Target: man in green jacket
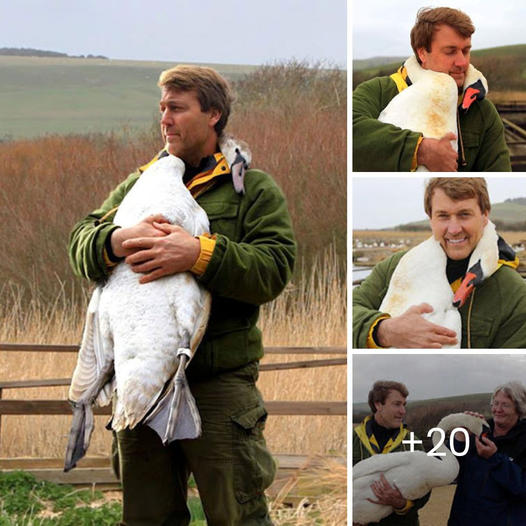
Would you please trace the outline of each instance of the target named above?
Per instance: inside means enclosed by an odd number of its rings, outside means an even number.
[[[409,394],[405,385],[399,382],[382,380],[375,382],[368,396],[368,401],[372,414],[368,416],[357,426],[353,430],[353,466],[358,462],[374,455],[410,450],[410,431],[403,422],[406,411],[406,400]],[[418,510],[426,504],[430,496],[430,492],[424,496],[414,501],[404,498],[396,487],[391,486],[383,476],[371,486],[378,503],[394,507],[395,512],[375,524],[383,526],[419,526]],[[413,436],[415,449],[423,450],[421,443]]]
[[[419,10],[416,22],[411,32],[411,43],[414,54],[397,72],[388,77],[378,77],[360,84],[353,93],[353,171],[413,171],[419,166],[424,166],[430,171],[511,171],[509,152],[505,142],[503,124],[493,104],[486,98],[487,82],[472,73],[476,71],[470,64],[471,36],[475,29],[469,17],[464,13],[455,9],[442,7],[434,9],[428,8]],[[399,128],[378,120],[380,113],[397,94],[412,84],[419,68],[450,74],[457,84],[459,93],[457,129],[458,155],[449,143],[456,138],[449,133],[440,139],[425,138],[417,131]]]
[[[459,309],[462,323],[461,348],[526,348],[526,283],[516,271],[519,261],[515,254],[503,239],[499,238],[495,252],[495,259],[498,250],[497,270],[476,285],[468,299]],[[395,269],[406,252],[398,252],[376,265],[365,281],[353,290],[353,346],[363,348],[393,347],[398,348],[438,348],[456,343],[456,333],[450,329],[430,322],[421,315],[434,311],[432,307],[425,303],[411,305],[403,314],[391,317],[389,313],[380,311],[380,307],[389,287]],[[491,207],[485,181],[481,178],[457,178],[446,177],[431,179],[426,187],[424,200],[426,212],[429,216],[433,237],[439,242],[447,257],[443,272],[454,293],[458,290],[467,272],[471,254],[482,237]],[[436,286],[437,276],[426,276],[429,288]]]
[[[296,247],[284,195],[270,176],[259,170],[249,169],[243,174],[243,158],[240,166],[229,165],[218,146],[227,122],[233,97],[226,81],[214,69],[194,66],[178,66],[162,73],[159,82],[161,90],[161,130],[166,146],[149,164],[166,155],[173,154],[185,162],[184,182],[209,217],[211,234],[193,237],[181,228],[167,223],[161,216],[152,216],[131,227],[119,228],[112,220],[121,201],[148,165],[132,174],[112,192],[103,204],[75,226],[70,237],[69,254],[74,273],[95,281],[104,281],[117,263],[129,264],[143,284],[175,273],[189,271],[212,295],[212,308],[206,333],[187,370],[187,376],[201,416],[203,433],[198,439],[176,441],[164,447],[157,433],[144,424],[117,433],[118,459],[115,466],[123,486],[123,525],[187,525],[191,520],[186,503],[188,476],[193,472],[208,523],[215,525],[252,524],[270,525],[264,490],[272,483],[276,468],[262,435],[267,414],[255,383],[258,376],[258,362],[263,354],[261,333],[256,326],[260,305],[273,299],[283,290],[292,273]]]

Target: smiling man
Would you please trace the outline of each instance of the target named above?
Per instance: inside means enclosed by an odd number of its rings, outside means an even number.
[[[505,142],[503,124],[493,104],[485,98],[487,83],[480,73],[470,65],[471,37],[475,29],[469,17],[459,10],[443,7],[433,9],[425,8],[418,11],[417,20],[411,32],[411,43],[414,53],[399,70],[388,77],[378,77],[360,84],[353,93],[353,171],[413,171],[419,166],[424,166],[430,171],[511,171],[509,152]],[[421,133],[378,121],[381,112],[397,94],[409,87],[422,69],[449,74],[455,81],[459,91],[457,129],[456,137],[449,133],[440,139],[424,138]],[[451,146],[450,141],[456,138],[458,143],[458,154]]]
[[[408,393],[407,387],[401,382],[380,380],[375,382],[368,395],[368,403],[372,413],[353,429],[353,466],[360,461],[378,454],[387,454],[400,451],[409,451],[409,444],[403,441],[409,438],[410,431],[404,423]],[[414,501],[404,498],[396,487],[392,487],[383,475],[371,487],[379,503],[391,506],[396,510],[377,524],[383,526],[419,526],[418,511],[428,501],[430,493]],[[421,444],[415,443],[416,449],[422,449]]]
[[[440,274],[425,276],[425,287],[431,290],[445,277],[453,292],[463,295],[459,310],[462,323],[461,348],[526,348],[526,283],[516,271],[518,260],[513,251],[500,236],[491,249],[495,254],[495,264],[490,275],[476,275],[479,271],[468,267],[471,256],[483,238],[491,206],[485,180],[481,178],[459,178],[446,177],[430,179],[426,187],[423,205],[429,218],[433,237],[440,245],[446,256],[444,267],[437,270]],[[455,332],[449,328],[435,324],[426,319],[423,314],[433,312],[433,307],[426,303],[412,304],[406,311],[396,317],[379,310],[389,288],[394,272],[407,251],[401,251],[389,257],[377,265],[367,279],[353,291],[353,347],[437,348],[458,343]]]

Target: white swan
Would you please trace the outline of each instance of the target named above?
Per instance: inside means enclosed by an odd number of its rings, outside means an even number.
[[[375,455],[357,463],[353,468],[353,523],[366,524],[379,521],[393,512],[393,507],[373,503],[366,499],[377,500],[370,486],[374,482],[380,479],[380,475],[384,474],[391,486],[396,485],[405,499],[414,500],[424,496],[434,487],[450,484],[458,476],[459,466],[458,461],[452,452],[443,443],[436,449],[436,453],[444,453],[443,456],[436,457],[430,456],[423,451],[405,452],[398,452]],[[476,416],[464,413],[457,413],[444,417],[437,426],[446,432],[458,427],[465,427],[477,436],[481,434],[486,421]],[[440,436],[436,431],[433,435],[433,443],[436,447]]]
[[[98,285],[90,301],[83,338],[69,393],[74,409],[73,421],[66,454],[65,470],[71,469],[87,450],[93,426],[92,404],[107,405],[116,393],[111,427],[116,431],[134,427],[142,420],[155,430],[165,443],[178,439],[197,437],[200,433],[200,417],[183,372],[204,335],[210,309],[211,296],[188,272],[175,274],[144,284],[139,284],[139,276],[123,261],[113,271],[104,285]],[[113,222],[122,227],[131,226],[153,214],[162,214],[173,224],[179,225],[195,237],[209,231],[207,214],[197,203],[183,183],[184,162],[170,154],[158,160],[147,168],[123,200]],[[242,192],[244,167],[250,160],[250,151],[241,153],[237,142],[225,135],[220,140],[220,146],[237,180],[236,185]],[[233,170],[242,158],[243,169]]]
[[[378,120],[394,125],[400,128],[422,133],[423,137],[439,139],[449,132],[458,134],[457,123],[458,87],[452,77],[447,74],[425,69],[421,67],[415,56],[411,56],[403,63],[412,85],[404,89],[393,98],[380,114]],[[464,84],[465,94],[468,99],[474,98],[479,91],[483,93],[482,97],[486,95],[488,91],[487,81],[480,71],[470,64],[467,70]],[[461,108],[467,109],[472,101],[465,98]],[[453,140],[449,143],[456,152],[458,148],[457,141]],[[416,171],[428,171],[425,166],[418,166]],[[469,92],[469,87],[477,88]]]
[[[439,242],[432,236],[430,238],[409,250],[400,260],[391,278],[387,292],[378,310],[393,317],[401,315],[412,306],[424,303],[430,304],[433,308],[433,312],[421,315],[426,319],[438,325],[454,330],[457,334],[457,345],[450,347],[460,347],[461,337],[461,318],[458,308],[465,301],[466,293],[462,294],[467,285],[463,283],[455,297],[446,276],[447,256]],[[498,267],[498,237],[493,223],[489,219],[480,240],[470,257],[467,276],[477,271],[478,277],[474,284],[478,284],[495,272]]]
[[[410,76],[412,84],[394,97],[380,114],[378,120],[406,129],[422,133],[423,137],[439,139],[449,132],[457,134],[457,122],[456,115],[457,111],[458,89],[456,83],[452,77],[447,74],[424,69],[419,65],[415,57],[410,57],[406,63],[406,68],[412,69]],[[457,141],[453,140],[450,145],[457,151]],[[428,171],[425,166],[418,166],[417,171]]]

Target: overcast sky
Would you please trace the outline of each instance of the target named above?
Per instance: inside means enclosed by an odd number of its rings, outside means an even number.
[[[423,206],[423,198],[426,178],[415,176],[402,177],[398,176],[391,177],[361,176],[353,175],[351,187],[352,197],[352,229],[375,229],[395,226],[399,224],[426,219],[426,215]],[[526,197],[526,176],[509,177],[486,176],[491,203],[501,202],[508,198],[519,197]]]
[[[375,381],[380,379],[400,381],[406,385],[410,393],[409,400],[413,400],[478,393],[489,392],[502,383],[516,379],[526,385],[526,356],[517,354],[511,355],[502,353],[496,354],[463,355],[455,354],[388,354],[376,354],[354,355],[352,359],[353,365],[352,392],[354,402],[365,402],[369,391]]]
[[[324,60],[344,68],[346,61],[346,0],[267,0],[263,1],[231,0],[108,0],[86,0],[82,2],[67,0],[1,0],[0,5],[0,47],[27,47],[61,52],[73,55],[102,55],[115,59],[126,59],[237,64],[265,64],[293,59],[312,61]]]
[[[526,3],[521,1],[467,0],[451,0],[439,3],[411,0],[375,0],[371,1],[355,0],[352,4],[352,58],[362,59],[377,56],[408,56],[412,53],[409,37],[410,31],[415,22],[417,10],[422,7],[436,7],[444,5],[462,10],[469,15],[475,26],[476,30],[472,37],[473,49],[480,49],[498,46],[526,43],[526,37],[524,33],[524,22],[526,18]]]

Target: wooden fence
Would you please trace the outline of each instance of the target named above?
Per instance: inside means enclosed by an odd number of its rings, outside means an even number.
[[[64,483],[84,485],[97,485],[101,487],[113,487],[118,483],[110,468],[109,458],[88,457],[81,460],[77,468],[69,473],[62,473],[63,459],[49,458],[44,459],[34,458],[0,458],[0,472],[21,469],[31,472],[40,479]],[[12,381],[0,381],[0,452],[1,450],[1,415],[71,415],[71,408],[68,400],[24,400],[2,399],[3,391],[7,389],[34,388],[61,386],[69,386],[71,378],[55,378]],[[347,415],[347,401],[266,401],[265,406],[270,415]],[[278,363],[260,364],[260,371],[295,369],[346,365],[347,361],[346,357],[308,360]],[[346,347],[265,347],[265,354],[292,355],[347,355]],[[78,352],[78,346],[65,345],[12,344],[0,343],[0,352],[43,352],[66,353]],[[283,478],[300,467],[308,459],[304,455],[275,455],[279,465],[279,478]],[[94,409],[96,415],[111,414],[111,406]],[[344,463],[346,459],[335,457],[336,462]]]

